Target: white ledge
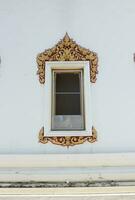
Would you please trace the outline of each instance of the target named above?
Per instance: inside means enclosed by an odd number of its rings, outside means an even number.
[[[96,168],[88,168],[90,169],[84,168],[34,168],[0,168],[0,181],[3,182],[32,182],[30,181],[37,182],[81,182],[106,181],[135,181],[135,168],[133,167],[105,167],[98,167]]]
[[[25,195],[34,196],[35,198],[37,194],[38,199],[42,197],[40,196],[47,196],[52,198],[54,196],[59,198],[58,195],[61,196],[70,196],[72,200],[73,195],[74,196],[80,196],[80,199],[83,199],[84,195],[85,197],[86,195],[89,200],[88,195],[91,196],[101,196],[99,197],[111,196],[111,198],[115,199],[115,196],[130,196],[135,195],[135,186],[125,186],[123,187],[120,186],[116,187],[93,187],[85,188],[87,187],[77,188],[0,188],[0,196],[2,195],[6,196],[7,195],[13,195],[11,196],[18,195],[23,195],[23,199]],[[50,199],[49,197],[48,199]],[[131,198],[132,200],[132,197]]]
[[[8,168],[13,167],[11,168],[25,167],[29,168],[34,167],[61,167],[119,167],[123,166],[128,167],[134,167],[135,165],[135,153],[107,153],[103,154],[43,154],[38,154],[34,155],[30,154],[22,155],[4,154],[0,155],[0,168]]]
[[[45,154],[27,155],[29,154],[23,155],[14,155],[10,154],[6,155],[0,155],[0,180],[3,181],[12,181],[10,182],[23,181],[65,181],[67,182],[72,181],[102,181],[111,180],[116,181],[120,180],[124,181],[135,180],[135,153],[109,153],[105,154]]]

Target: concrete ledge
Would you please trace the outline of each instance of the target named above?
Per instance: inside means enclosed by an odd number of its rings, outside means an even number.
[[[135,186],[129,186],[131,187],[126,186],[122,187],[123,186],[120,186],[116,187],[93,187],[85,188],[87,187],[79,188],[81,187],[75,188],[0,188],[0,195],[32,195],[30,196],[39,195],[52,196],[57,195],[75,196],[73,195],[82,196],[86,196],[91,195],[96,196],[101,195],[99,196],[113,195],[111,194],[118,195],[135,195]]]
[[[90,182],[95,181],[128,181],[130,180],[135,181],[135,168],[133,167],[100,167],[86,168],[82,167],[84,168],[0,168],[0,182],[4,181],[9,182],[7,181],[14,182],[18,182],[16,181],[23,182],[33,181],[40,182],[65,182],[86,181]]]
[[[63,154],[31,155],[0,155],[0,181],[10,181],[14,182],[19,181],[23,182],[24,181],[55,181],[59,182],[63,181],[67,182],[74,181],[120,181],[118,180],[124,181],[135,180],[135,153],[111,153],[106,154]]]
[[[4,168],[6,167],[10,168],[21,167],[99,167],[128,166],[130,167],[135,166],[135,153],[107,153],[103,154],[47,154],[43,155],[39,154],[33,155],[20,155],[6,154],[0,155],[0,167]]]

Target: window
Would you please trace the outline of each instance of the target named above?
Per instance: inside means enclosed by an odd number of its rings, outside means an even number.
[[[42,88],[43,94],[43,110],[42,114],[43,118],[44,129],[46,136],[52,137],[53,136],[85,136],[90,134],[90,130],[92,130],[92,107],[91,88],[89,68],[89,61],[62,61],[58,62],[54,61],[50,61],[46,63],[46,79],[45,83]]]
[[[38,55],[37,58],[39,81],[42,85],[42,106],[41,110],[42,114],[43,126],[39,133],[39,141],[45,144],[49,142],[60,145],[65,146],[73,146],[77,144],[81,144],[85,142],[85,141],[92,142],[96,141],[96,134],[93,130],[92,121],[92,108],[91,87],[91,83],[95,83],[96,79],[97,70],[98,62],[98,58],[96,53],[80,46],[69,37],[67,33],[66,33],[63,39],[58,42],[53,48],[46,50]]]
[[[84,121],[84,104],[83,83],[83,71],[82,69],[78,70],[74,70],[52,70],[52,98],[52,124],[51,129],[54,130],[84,130],[85,126]]]

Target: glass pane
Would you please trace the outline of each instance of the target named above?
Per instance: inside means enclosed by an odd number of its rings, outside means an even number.
[[[56,92],[80,92],[79,78],[79,74],[81,73],[57,73],[56,76]]]
[[[80,115],[80,94],[56,94],[56,115]]]
[[[84,125],[83,116],[79,115],[56,115],[52,117],[52,128],[56,130],[84,130]]]

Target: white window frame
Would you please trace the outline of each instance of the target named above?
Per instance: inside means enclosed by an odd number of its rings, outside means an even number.
[[[43,89],[43,94],[44,98],[43,103],[44,101],[43,116],[43,122],[45,135],[49,137],[56,136],[89,136],[91,132],[92,128],[92,103],[91,86],[89,68],[90,70],[90,65],[88,61],[54,61],[50,62],[50,61],[45,63],[46,77],[46,81],[42,89]],[[77,130],[79,131],[73,130],[58,131],[51,130],[51,117],[52,111],[51,113],[52,99],[52,70],[58,69],[61,70],[65,69],[69,70],[78,69],[83,69],[84,75],[84,101],[85,125],[85,130]]]

